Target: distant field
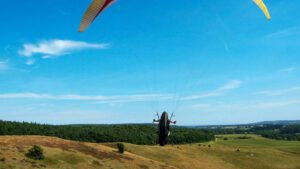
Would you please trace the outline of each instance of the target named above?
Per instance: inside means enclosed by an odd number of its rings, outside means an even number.
[[[126,154],[118,154],[115,148],[115,143],[100,144],[86,143],[62,140],[57,138],[33,136],[6,136],[0,137],[0,168],[71,168],[126,168],[176,168],[223,169],[236,169],[240,168],[245,169],[300,169],[300,142],[293,142],[270,140],[254,135],[248,135],[249,139],[237,139],[244,135],[223,135],[218,138],[216,142],[212,142],[199,144],[177,145],[169,145],[165,147],[153,146],[144,146],[129,144],[125,144],[126,150]],[[44,148],[46,159],[43,161],[35,161],[25,158],[24,153],[34,144],[40,145]]]

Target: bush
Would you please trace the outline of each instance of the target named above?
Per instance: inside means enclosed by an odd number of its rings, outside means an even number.
[[[123,143],[118,143],[117,145],[119,153],[122,153],[123,154],[125,150],[125,147]]]
[[[4,157],[0,158],[1,163],[2,162],[5,162],[6,161],[5,157]]]
[[[251,137],[243,136],[241,137],[237,137],[237,139],[251,139]]]
[[[31,149],[30,148],[26,154],[26,156],[32,159],[37,160],[43,160],[45,158],[43,154],[43,150],[40,146],[34,145]]]

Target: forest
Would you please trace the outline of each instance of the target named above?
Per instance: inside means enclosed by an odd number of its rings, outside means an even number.
[[[254,127],[249,130],[252,132],[254,132],[264,137],[272,139],[281,140],[296,141],[300,141],[300,125],[268,125],[264,126],[260,126]]]
[[[217,135],[220,134],[247,134],[245,133],[253,134],[257,134],[267,138],[279,140],[296,141],[300,141],[300,125],[298,124],[285,125],[283,124],[267,124],[263,125],[248,125],[232,126],[230,127],[226,126],[222,126],[214,128],[210,128],[208,129]]]
[[[156,125],[148,124],[135,124],[113,125],[52,125],[32,123],[22,122],[18,122],[0,121],[0,135],[33,135],[52,136],[70,140],[79,141],[98,143],[113,142],[123,142],[142,145],[153,145],[157,144],[158,134],[157,135],[158,128]],[[205,142],[210,141],[215,139],[214,133],[205,129],[195,129],[189,128],[172,126],[171,130],[171,134],[168,141],[169,144],[181,144],[194,143]]]

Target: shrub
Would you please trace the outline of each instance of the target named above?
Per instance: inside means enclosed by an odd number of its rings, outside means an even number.
[[[32,159],[37,160],[43,160],[45,158],[43,154],[43,150],[40,146],[34,145],[31,149],[30,148],[26,154],[26,156]]]
[[[1,163],[2,162],[5,162],[6,161],[5,157],[4,157],[0,158]]]
[[[125,147],[123,143],[118,143],[117,145],[119,153],[122,153],[123,154],[125,150]]]
[[[237,137],[237,139],[251,139],[251,137],[243,136],[241,137]]]

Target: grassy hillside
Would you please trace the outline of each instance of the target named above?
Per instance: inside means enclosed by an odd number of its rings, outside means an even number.
[[[282,141],[271,140],[254,135],[248,135],[249,139],[239,139],[242,135],[224,135],[218,137],[217,141],[199,144],[175,145],[169,145],[165,147],[136,145],[130,144],[125,144],[126,150],[126,154],[120,154],[116,152],[115,143],[100,144],[86,143],[67,141],[60,139],[47,137],[27,136],[8,136],[0,137],[0,168],[30,168],[34,167],[39,168],[190,168],[213,169],[236,169],[240,168],[247,169],[300,169],[300,142]],[[44,161],[35,161],[27,159],[24,155],[24,152],[35,144],[41,145],[44,149],[46,158]]]
[[[255,135],[250,135],[251,139],[238,139],[241,135],[226,135],[227,140],[221,139],[219,138],[216,142],[212,142],[204,144],[198,144],[175,146],[168,146],[164,148],[156,147],[142,147],[134,145],[127,145],[130,152],[155,160],[171,164],[179,168],[201,168],[205,169],[214,168],[228,168],[233,169],[237,168],[250,169],[264,169],[268,168],[285,169],[300,169],[300,142],[293,142],[269,140]]]
[[[142,157],[131,153],[119,154],[116,149],[99,144],[68,141],[56,138],[33,136],[2,136],[0,139],[0,168],[3,169],[15,168],[19,169],[40,168],[82,169],[88,169],[101,168],[105,169],[118,168],[148,168],[147,166],[154,168],[173,168],[163,163]],[[44,149],[45,160],[37,161],[29,159],[24,155],[28,149],[36,144],[39,145]]]

